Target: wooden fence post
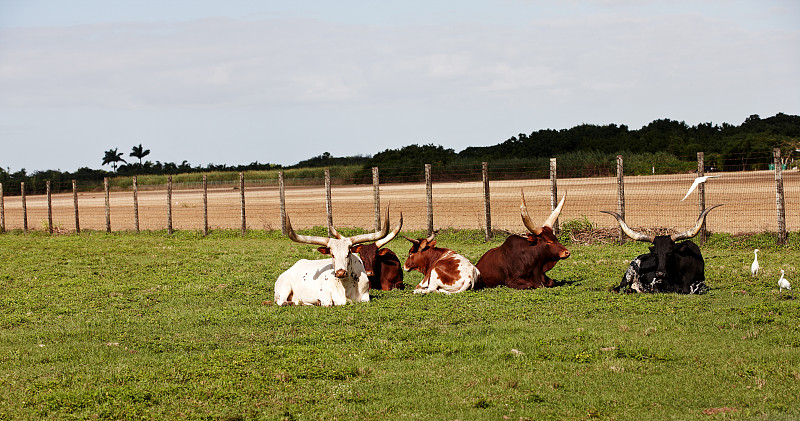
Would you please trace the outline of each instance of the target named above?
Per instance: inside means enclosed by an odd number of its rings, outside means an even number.
[[[698,197],[699,215],[705,210],[706,203],[705,202],[705,183],[701,183],[698,187]],[[697,177],[701,177],[704,176],[704,152],[697,152]],[[705,218],[702,223],[700,233],[698,237],[699,246],[705,243],[707,239],[708,234],[706,228],[706,223]]]
[[[240,179],[240,187],[241,209],[241,233],[243,237],[246,233],[246,226],[245,203],[245,192],[244,173],[240,171],[239,175]]]
[[[105,203],[105,213],[106,227],[106,231],[110,233],[111,232],[110,211],[109,185],[109,181],[108,177],[104,177],[104,181]]]
[[[278,174],[279,180],[279,186],[280,208],[281,231],[283,235],[287,235],[286,218],[286,211],[285,190],[285,186],[284,171],[281,169]]]
[[[28,230],[27,211],[26,198],[25,187],[25,183],[21,181],[21,197],[22,201],[23,217],[23,229],[26,233]]]
[[[489,241],[493,237],[491,219],[490,196],[490,189],[488,167],[488,162],[482,162],[482,175],[483,179],[484,199],[485,221],[485,241]]]
[[[773,159],[775,172],[776,194],[776,201],[778,225],[778,245],[785,245],[787,240],[785,205],[784,188],[782,174],[781,152],[779,148],[773,148]]]
[[[138,195],[138,181],[137,176],[133,176],[133,193],[134,215],[134,219],[135,231],[138,233],[140,230],[139,218]]]
[[[380,203],[379,175],[379,171],[378,167],[372,167],[373,188],[374,192],[375,221],[375,231],[379,231],[381,228]]]
[[[207,174],[204,174],[202,179],[203,199],[203,235],[206,236],[208,235],[208,203],[207,180]]]
[[[558,204],[557,181],[557,163],[556,158],[550,158],[550,170],[551,192],[551,212],[556,208]],[[559,235],[560,231],[558,219],[557,218],[553,225],[553,231],[555,235]]]
[[[167,181],[168,181],[167,190],[167,228],[168,234],[173,234],[172,217],[172,177],[173,176],[169,175]]]
[[[77,186],[76,180],[72,180],[73,199],[74,205],[75,225],[75,229],[77,234],[81,233],[80,232],[79,213],[78,201]]]
[[[332,208],[331,180],[329,168],[324,168],[324,176],[326,196],[326,204],[327,222],[328,236],[333,238],[333,233],[332,229],[333,225]]]
[[[618,154],[617,159],[617,171],[618,193],[618,205],[617,210],[624,221],[625,219],[625,204],[624,183],[624,179],[623,156]],[[620,227],[618,239],[620,243],[624,243],[626,241],[626,237],[624,233]]]
[[[48,216],[48,231],[51,235],[53,232],[52,206],[51,187],[51,181],[46,179],[46,194],[47,198]]]
[[[3,185],[4,184],[0,183],[0,233],[4,233],[5,231],[5,223],[4,204],[4,200]]]
[[[432,185],[431,164],[425,164],[426,191],[427,193],[427,206],[428,228],[428,236],[432,235],[434,231],[433,214],[433,204]]]

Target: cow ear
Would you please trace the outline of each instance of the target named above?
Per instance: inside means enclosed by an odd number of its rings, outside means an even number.
[[[435,247],[436,243],[436,240],[433,240],[428,243],[428,247]]]
[[[531,233],[528,233],[527,236],[527,240],[529,241],[530,245],[536,245],[538,241],[538,237],[535,235]]]
[[[330,254],[330,248],[326,247],[319,247],[317,250],[321,253],[326,255]]]
[[[356,245],[352,247],[351,248],[351,252],[356,254],[360,253],[361,248],[361,244],[357,245]]]
[[[387,254],[390,251],[387,249],[382,248],[378,250],[377,254],[382,256]]]

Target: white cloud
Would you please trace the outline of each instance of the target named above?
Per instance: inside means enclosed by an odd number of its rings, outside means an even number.
[[[257,21],[207,20],[178,24],[125,24],[4,30],[0,66],[0,88],[5,93],[0,99],[4,106],[99,106],[112,108],[174,106],[269,106],[315,102],[391,101],[391,97],[469,96],[496,90],[521,91],[545,87],[579,89],[587,95],[594,89],[605,90],[629,87],[637,80],[658,90],[658,83],[718,83],[720,75],[734,75],[740,72],[773,72],[765,63],[777,61],[796,68],[798,61],[787,57],[798,34],[749,33],[726,23],[689,16],[637,19],[602,16],[535,23],[525,27],[499,28],[463,24],[443,27],[377,27],[334,24],[318,21]]]

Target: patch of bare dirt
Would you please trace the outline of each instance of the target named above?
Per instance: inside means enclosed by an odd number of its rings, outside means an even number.
[[[711,408],[703,410],[703,414],[708,415],[714,415],[722,413],[729,413],[736,412],[739,410],[735,408],[725,407],[721,407],[719,408]]]

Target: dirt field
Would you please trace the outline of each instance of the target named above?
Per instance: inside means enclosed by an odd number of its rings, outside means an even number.
[[[708,229],[714,232],[742,233],[778,230],[774,173],[769,171],[752,172],[720,173],[706,184],[706,205],[725,204],[708,216]],[[686,229],[693,226],[698,214],[698,191],[693,192],[685,201],[681,201],[694,179],[693,174],[627,177],[624,181],[626,220],[634,227]],[[519,233],[524,230],[519,214],[520,190],[525,192],[530,214],[536,223],[543,221],[550,213],[550,180],[517,180],[490,182],[491,223],[493,228]],[[613,218],[598,211],[617,209],[618,187],[616,177],[579,178],[558,180],[559,199],[566,192],[567,198],[560,222],[584,218],[599,227],[616,227]],[[483,186],[481,182],[439,183],[433,182],[434,228],[457,228],[484,229],[486,220]],[[374,190],[371,186],[332,186],[332,205],[334,226],[375,228]],[[389,184],[380,186],[380,206],[391,205],[391,218],[394,224],[402,211],[405,229],[427,229],[426,186],[421,184]],[[295,229],[326,225],[325,191],[323,187],[286,187],[286,208]],[[245,215],[248,229],[281,229],[279,190],[273,187],[245,187]],[[208,189],[208,223],[210,229],[220,228],[239,229],[242,224],[241,196],[237,187]],[[175,230],[203,230],[203,196],[201,190],[182,190],[177,185],[172,195],[172,225]],[[167,190],[138,192],[140,230],[161,230],[168,226]],[[78,194],[80,229],[106,230],[105,196],[103,192]],[[133,191],[110,193],[110,218],[112,231],[134,230]],[[792,231],[800,230],[797,204],[800,200],[800,172],[784,171],[787,228]],[[72,193],[52,195],[53,225],[58,231],[75,231],[75,213]],[[28,229],[46,231],[48,215],[46,195],[26,197]],[[6,230],[22,229],[24,217],[21,197],[4,197],[4,221]]]

